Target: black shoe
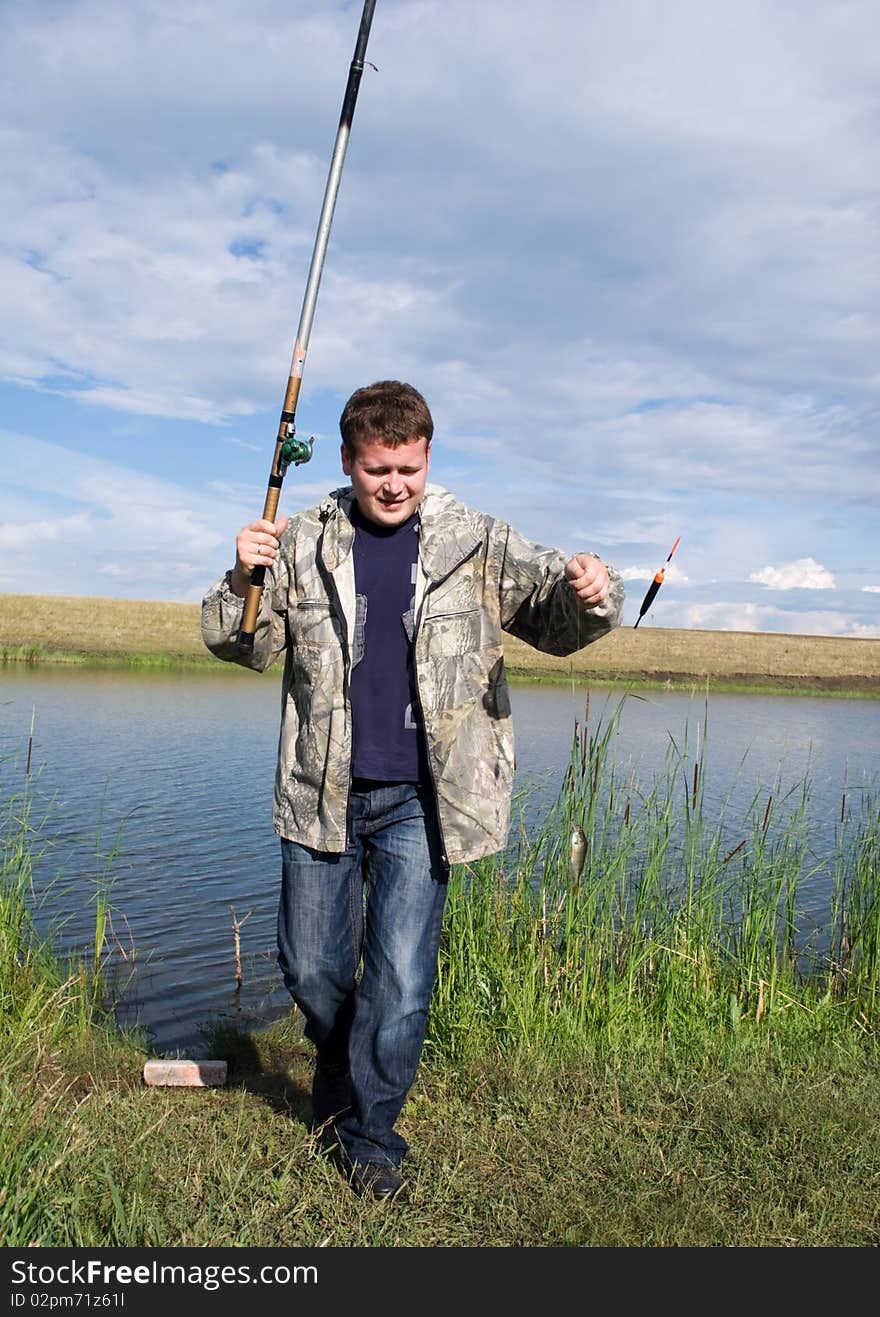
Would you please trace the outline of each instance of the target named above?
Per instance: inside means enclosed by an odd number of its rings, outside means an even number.
[[[356,1193],[362,1197],[372,1197],[378,1200],[388,1200],[405,1196],[405,1184],[399,1172],[393,1167],[374,1163],[354,1161],[349,1166],[349,1182]]]

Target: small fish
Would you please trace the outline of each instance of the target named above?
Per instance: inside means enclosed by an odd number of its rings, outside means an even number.
[[[580,878],[584,865],[587,849],[587,840],[583,829],[579,824],[574,824],[571,832],[569,854],[569,876],[572,882],[577,883]]]

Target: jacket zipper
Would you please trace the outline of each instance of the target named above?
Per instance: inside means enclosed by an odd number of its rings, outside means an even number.
[[[349,742],[351,742],[351,710],[350,687],[351,665],[352,656],[348,641],[347,620],[333,573],[326,568],[322,562],[320,571],[325,574],[329,583],[327,593],[335,614],[343,622],[341,642],[344,660],[343,665],[344,681],[343,698],[346,718],[349,724]],[[349,823],[351,784],[351,754],[349,754],[349,760],[345,807],[343,850],[348,849],[349,839]],[[319,558],[316,553],[316,563]]]
[[[431,748],[429,744],[425,717],[423,712],[416,647],[426,598],[431,586],[427,585],[423,596],[418,617],[414,621],[413,642],[413,675],[422,727],[422,733],[425,739],[426,759],[428,766],[435,809],[435,815],[441,843],[441,858],[446,867],[450,867],[440,810],[436,779],[432,761]]]
[[[434,800],[436,821],[441,842],[441,857],[447,868],[451,867],[449,861],[441,816],[435,773],[433,766],[422,702],[416,648],[427,598],[431,590],[444,581],[465,562],[476,553],[483,540],[476,543],[440,580],[434,581],[429,579],[423,594],[418,616],[414,618],[413,641],[413,668],[414,680],[425,741],[426,755]]]

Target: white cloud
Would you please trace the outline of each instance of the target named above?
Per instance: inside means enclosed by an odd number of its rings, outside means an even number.
[[[835,589],[835,580],[833,574],[812,558],[808,557],[777,566],[769,565],[749,575],[750,581],[775,589],[787,590],[796,588],[805,589]]]
[[[669,624],[702,629],[715,629],[752,632],[766,631],[808,635],[828,635],[845,637],[880,638],[880,626],[872,626],[853,621],[846,613],[826,611],[791,612],[767,606],[749,603],[717,602],[713,603],[691,605],[682,610],[678,622]]]
[[[0,448],[3,452],[4,480],[0,495],[0,546],[16,553],[19,564],[16,593],[101,594],[91,583],[125,582],[125,597],[161,599],[198,599],[233,559],[235,533],[247,518],[233,501],[147,475],[117,463],[87,456],[68,448],[0,430]],[[65,517],[20,521],[14,513],[37,495],[42,503],[71,500],[79,510]]]
[[[543,8],[522,0],[381,0],[358,104],[306,365],[301,422],[333,439],[285,500],[314,501],[337,481],[339,400],[371,378],[408,377],[426,393],[438,423],[432,477],[542,543],[599,550],[632,581],[650,581],[679,530],[688,548],[668,570],[656,615],[685,619],[681,596],[745,626],[799,626],[799,613],[760,610],[764,589],[838,589],[828,627],[873,625],[861,580],[880,579],[872,522],[880,493],[878,442],[880,271],[876,258],[880,168],[874,60],[880,13],[870,0],[838,6],[695,5],[691,2],[557,0]],[[0,40],[13,51],[0,86],[0,157],[7,216],[0,239],[0,359],[8,428],[27,432],[34,479],[4,464],[0,514],[12,529],[41,521],[49,494],[60,530],[28,573],[29,587],[52,592],[59,569],[89,592],[122,581],[134,595],[198,594],[240,524],[260,506],[356,23],[351,4],[291,5],[283,0],[180,5],[178,0],[65,0],[65,4],[0,6]],[[54,423],[67,396],[78,400],[69,429]],[[88,549],[91,522],[101,521],[103,558]],[[273,413],[264,444],[251,443],[262,412]],[[800,553],[818,544],[835,573]],[[119,508],[120,480],[131,497],[128,519]],[[39,448],[39,432],[65,444]]]
[[[624,581],[633,580],[653,580],[658,569],[638,566],[625,566],[618,569],[620,574]],[[670,583],[674,585],[689,585],[689,578],[679,569],[675,563],[670,563],[665,568],[664,583]]]
[[[560,0],[544,15],[529,5],[411,3],[381,12],[372,39],[382,71],[364,80],[324,280],[308,378],[347,391],[386,361],[431,389],[448,424],[472,425],[474,403],[520,454],[530,448],[516,424],[530,410],[555,440],[597,417],[610,422],[634,463],[675,453],[683,479],[756,480],[779,466],[796,440],[763,415],[769,390],[807,395],[820,378],[871,380],[878,321],[872,207],[852,190],[875,172],[876,143],[859,113],[859,34],[872,31],[870,7],[848,8],[848,42],[825,14],[765,16],[760,5],[746,3],[736,24],[719,11],[635,3],[619,14]],[[244,12],[220,1],[215,22],[203,25],[164,0],[123,12],[80,0],[47,21],[38,10],[17,12],[14,40],[27,57],[9,70],[5,176],[11,217],[4,280],[17,319],[7,369],[18,378],[45,379],[66,370],[94,402],[143,414],[212,418],[247,413],[277,394],[276,367],[289,353],[326,170],[329,135],[343,71],[349,9],[303,14],[264,0]],[[790,480],[809,480],[827,446],[805,425]],[[668,448],[669,417],[649,411],[629,426],[627,411],[655,398],[679,401]],[[294,104],[282,113],[273,91],[294,52]],[[760,405],[728,405],[733,386],[761,394]],[[536,323],[524,372],[520,327]],[[258,260],[232,255],[236,240],[259,252]],[[296,150],[287,139],[291,113],[298,126]],[[485,114],[500,96],[505,114]],[[561,98],[560,85],[584,90]]]
[[[93,532],[93,523],[89,514],[82,512],[62,518],[22,522],[0,520],[0,547],[20,553],[25,558],[32,558],[42,552],[45,545],[62,539],[66,542],[89,535]]]
[[[862,587],[862,591],[868,593],[880,593],[880,585],[870,585]]]

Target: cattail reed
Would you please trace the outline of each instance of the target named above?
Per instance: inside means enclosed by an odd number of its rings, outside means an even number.
[[[30,727],[25,773],[26,777],[30,775],[33,742],[33,738],[35,719],[35,704],[32,708],[32,713]]]
[[[766,834],[773,798],[772,794],[769,794],[767,801],[765,811],[761,827],[761,831]]]

